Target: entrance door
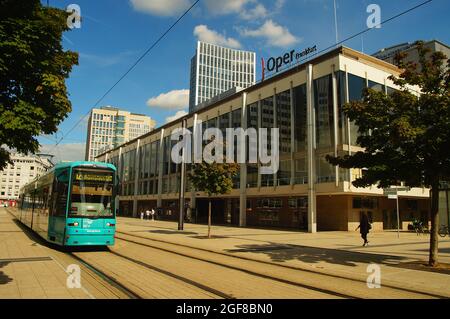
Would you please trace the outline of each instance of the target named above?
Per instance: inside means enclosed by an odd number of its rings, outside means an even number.
[[[397,229],[398,226],[397,221],[397,213],[395,209],[393,210],[383,210],[383,229],[388,230]]]

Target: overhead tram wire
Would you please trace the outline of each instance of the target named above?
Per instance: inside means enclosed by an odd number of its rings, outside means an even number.
[[[97,100],[93,107],[98,106],[105,97],[125,78],[143,59],[148,53],[157,46],[160,41],[164,39],[167,34],[200,2],[200,0],[196,0],[168,29],[138,58],[120,78]],[[67,136],[90,114],[90,109],[83,117],[79,119],[71,129],[59,139],[55,145],[56,148],[64,139]]]
[[[315,56],[337,47],[342,44],[352,39],[370,31],[377,26],[381,26],[398,18],[427,4],[434,0],[427,0],[413,7],[402,12],[383,21],[371,28],[367,28],[338,42],[325,48],[310,55],[306,58],[300,60],[294,64],[288,67],[280,69],[279,71],[283,71],[294,68],[298,68],[301,63],[306,61],[310,59]],[[275,75],[276,74],[271,74],[269,78]]]

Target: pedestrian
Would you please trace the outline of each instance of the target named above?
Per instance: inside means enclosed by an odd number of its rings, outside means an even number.
[[[140,218],[142,221],[144,217],[144,213],[143,210],[141,210],[140,214]]]
[[[156,220],[154,218],[155,212],[155,211],[152,207],[151,212],[152,221]]]
[[[146,212],[146,219],[149,220],[150,218],[150,210],[147,209]]]
[[[368,217],[366,213],[363,213],[361,217],[360,223],[356,230],[359,228],[362,239],[364,240],[363,247],[369,244],[369,242],[367,238],[367,236],[369,232],[372,227],[369,221]]]

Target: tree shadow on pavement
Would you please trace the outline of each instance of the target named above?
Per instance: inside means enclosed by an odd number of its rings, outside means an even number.
[[[12,281],[13,281],[13,279],[7,275],[2,271],[0,270],[0,285],[3,285],[8,283]],[[7,262],[1,262],[0,260],[0,269],[6,266],[9,263]]]
[[[406,258],[397,256],[386,255],[370,253],[352,252],[336,249],[319,248],[294,245],[282,245],[271,243],[270,244],[256,245],[240,245],[236,246],[237,249],[225,250],[230,253],[251,253],[267,255],[272,261],[279,262],[283,262],[297,260],[306,263],[314,264],[322,262],[331,264],[335,264],[354,267],[360,264],[376,263],[379,264],[397,264],[407,259]]]
[[[160,234],[165,234],[169,235],[176,234],[195,235],[199,234],[195,232],[182,231],[174,230],[152,230],[147,232],[151,233]]]

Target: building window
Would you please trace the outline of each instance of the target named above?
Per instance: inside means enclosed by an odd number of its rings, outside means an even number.
[[[293,99],[294,97],[294,136],[295,152],[304,152],[306,149],[307,116],[306,111],[306,85],[304,84],[294,88]]]
[[[352,207],[355,209],[367,208],[368,209],[374,209],[378,207],[378,200],[377,198],[359,197],[353,197],[353,203]]]

